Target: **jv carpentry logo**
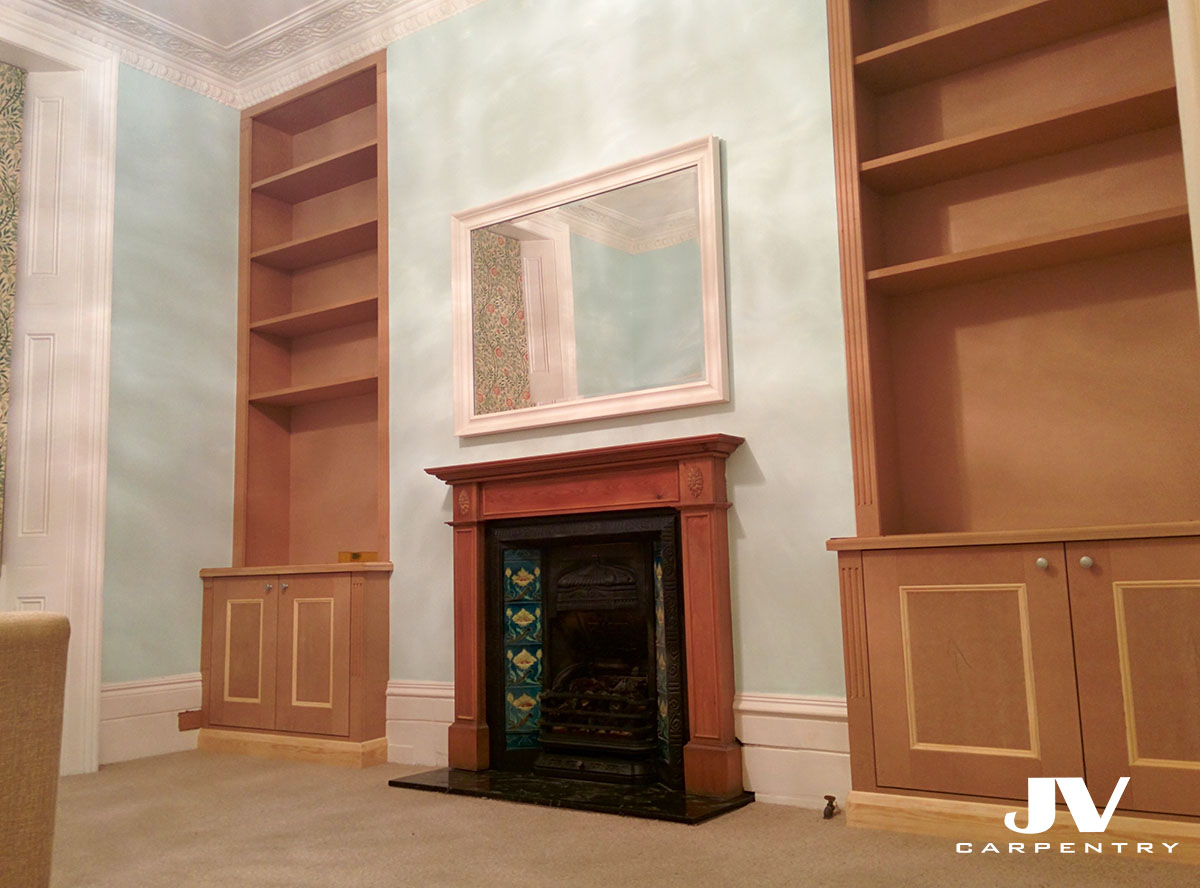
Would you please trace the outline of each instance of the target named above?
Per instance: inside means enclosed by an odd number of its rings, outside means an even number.
[[[1028,807],[1024,826],[1018,825],[1019,811],[1008,811],[1004,817],[1004,825],[1012,832],[1025,835],[1045,834],[1054,825],[1056,816],[1056,790],[1060,792],[1079,833],[1097,835],[1096,840],[1047,842],[972,843],[958,842],[955,850],[961,854],[1043,854],[1092,854],[1096,853],[1125,854],[1173,854],[1179,842],[1153,842],[1105,841],[1103,836],[1130,778],[1120,777],[1102,813],[1098,809],[1083,779],[1078,777],[1028,778]]]

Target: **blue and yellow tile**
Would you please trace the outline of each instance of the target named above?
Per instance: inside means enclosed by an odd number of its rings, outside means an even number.
[[[541,601],[540,553],[535,550],[505,550],[503,554],[504,578],[503,587],[504,601]]]
[[[531,643],[542,643],[542,611],[539,602],[511,602],[505,605],[504,614],[504,641],[508,644],[520,642]]]
[[[542,678],[543,653],[541,644],[517,644],[505,646],[505,683],[508,687],[529,684],[541,684]]]
[[[519,732],[537,732],[540,720],[540,703],[541,685],[525,685],[510,687],[506,690],[505,707],[506,733]]]

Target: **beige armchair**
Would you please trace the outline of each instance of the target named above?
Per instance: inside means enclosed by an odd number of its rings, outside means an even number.
[[[54,614],[0,612],[0,825],[0,887],[41,888],[49,886],[60,756],[69,625],[66,616]]]

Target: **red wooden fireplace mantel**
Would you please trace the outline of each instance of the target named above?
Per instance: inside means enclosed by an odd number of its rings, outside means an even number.
[[[489,740],[485,698],[485,626],[484,527],[488,520],[673,506],[680,512],[688,709],[690,739],[684,750],[685,785],[688,792],[717,797],[732,797],[743,792],[741,750],[733,730],[734,677],[730,603],[725,460],[745,439],[716,434],[497,461],[425,469],[452,486],[454,549],[455,720],[449,730],[449,766],[479,771],[489,767]]]

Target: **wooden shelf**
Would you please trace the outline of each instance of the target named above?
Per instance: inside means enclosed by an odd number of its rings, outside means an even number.
[[[313,266],[375,248],[377,244],[377,219],[291,241],[251,253],[250,260],[281,270],[290,271]]]
[[[886,93],[986,64],[1022,52],[1165,9],[1165,0],[1109,0],[1103,3],[1078,0],[1024,0],[996,11],[981,15],[861,54],[855,58],[855,69],[860,81],[876,92]]]
[[[880,193],[894,193],[921,187],[979,172],[1169,125],[1178,121],[1177,97],[1174,83],[1149,90],[1141,90],[1104,101],[1074,106],[1031,119],[1019,125],[992,128],[866,161],[861,166],[862,181]]]
[[[1176,207],[1167,210],[1133,216],[1038,237],[876,269],[867,273],[868,286],[872,292],[888,295],[899,295],[970,283],[994,277],[1102,256],[1134,251],[1168,243],[1187,240],[1190,236],[1187,207]]]
[[[286,133],[293,134],[313,129],[359,109],[370,106],[376,102],[376,81],[374,68],[365,68],[290,101],[253,115],[257,122]]]
[[[373,140],[368,143],[307,163],[275,175],[261,179],[251,185],[252,191],[289,204],[295,204],[350,185],[373,178],[377,175],[377,158],[378,140]]]
[[[376,392],[378,387],[378,376],[370,375],[339,380],[325,384],[296,386],[251,395],[249,400],[252,405],[290,407],[319,402],[351,397]]]
[[[358,323],[374,320],[378,317],[378,299],[373,296],[365,299],[357,299],[319,308],[300,311],[269,318],[250,324],[249,328],[252,332],[265,333],[288,338],[294,338]]]

